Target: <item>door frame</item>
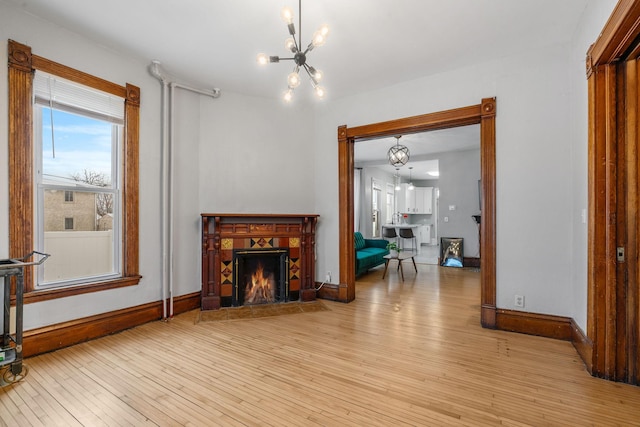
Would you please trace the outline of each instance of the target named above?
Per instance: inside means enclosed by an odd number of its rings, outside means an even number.
[[[588,88],[588,129],[589,137],[588,160],[588,266],[587,343],[588,349],[580,353],[593,376],[640,385],[640,351],[638,347],[640,331],[640,299],[638,259],[640,254],[638,184],[640,179],[637,165],[640,115],[640,74],[636,60],[640,57],[640,0],[620,0],[595,43],[588,49],[586,61]],[[625,248],[625,261],[617,262],[617,247]]]
[[[482,255],[481,262],[481,323],[484,328],[496,328],[496,202],[495,198],[496,178],[495,144],[496,140],[495,124],[497,105],[496,98],[483,98],[480,104],[449,110],[354,127],[338,126],[339,210],[339,248],[340,283],[336,298],[340,301],[349,302],[355,299],[355,270],[353,186],[354,152],[354,143],[401,134],[402,135],[457,127],[475,124],[480,124],[480,145],[483,209],[482,213],[480,246]]]

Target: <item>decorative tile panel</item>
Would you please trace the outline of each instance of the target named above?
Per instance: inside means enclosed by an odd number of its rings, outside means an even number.
[[[231,261],[223,261],[221,264],[221,284],[232,284],[233,282],[233,262]]]
[[[251,239],[251,242],[250,247],[253,249],[258,248],[262,248],[264,249],[269,248],[273,248],[273,240],[275,239],[271,238],[267,239],[263,238],[258,238],[260,239]]]
[[[299,274],[301,269],[300,266],[300,259],[298,258],[290,258],[289,272],[289,276],[290,280],[295,279],[299,279]]]
[[[300,239],[295,237],[291,237],[293,238],[289,238],[289,247],[292,248],[296,247],[296,248],[300,247]]]

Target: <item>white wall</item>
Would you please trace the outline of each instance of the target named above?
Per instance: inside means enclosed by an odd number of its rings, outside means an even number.
[[[11,39],[31,46],[34,53],[122,85],[128,82],[141,87],[140,146],[140,271],[143,277],[139,285],[26,305],[24,312],[25,330],[160,300],[161,296],[160,279],[160,218],[159,214],[160,202],[159,176],[160,154],[160,85],[147,71],[148,60],[129,57],[110,50],[58,27],[24,13],[19,9],[0,1],[0,56],[5,62],[7,57],[7,40]],[[0,130],[0,156],[2,160],[0,170],[0,259],[8,257],[8,206],[9,202],[7,156],[8,145],[7,118],[7,67],[3,65],[0,69]]]
[[[210,213],[282,213],[313,214],[314,202],[313,122],[310,110],[283,105],[280,101],[223,92],[218,100],[201,100],[201,129],[199,191],[200,211]]]
[[[514,309],[513,294],[526,295],[526,311],[569,316],[573,313],[567,301],[571,294],[571,236],[572,216],[571,193],[571,155],[570,132],[567,123],[570,117],[569,85],[572,77],[569,72],[569,45],[559,45],[542,50],[524,52],[518,55],[401,84],[378,91],[336,100],[318,111],[316,166],[318,178],[316,210],[336,229],[321,229],[319,247],[335,248],[326,251],[324,257],[318,259],[317,272],[338,270],[337,201],[337,145],[336,130],[339,125],[355,126],[476,104],[484,97],[497,97],[497,290],[497,307]]]

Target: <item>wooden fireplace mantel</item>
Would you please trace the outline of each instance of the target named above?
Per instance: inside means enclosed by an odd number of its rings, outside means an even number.
[[[202,285],[201,310],[212,310],[220,308],[232,289],[233,271],[233,251],[239,249],[279,247],[289,249],[291,260],[290,285],[294,291],[299,291],[299,299],[303,301],[315,301],[315,229],[319,214],[288,214],[202,213]]]

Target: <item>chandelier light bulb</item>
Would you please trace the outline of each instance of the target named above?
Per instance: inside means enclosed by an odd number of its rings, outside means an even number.
[[[320,31],[316,31],[313,35],[312,43],[311,44],[315,47],[321,46],[325,44],[326,40],[326,35],[322,34],[322,32]]]
[[[293,94],[293,90],[291,89],[286,90],[283,95],[283,100],[288,103],[292,101]]]
[[[319,86],[319,85],[315,87],[315,91],[316,95],[320,98],[324,98],[324,97],[326,93],[325,89],[321,86]]]
[[[282,19],[289,25],[293,23],[294,15],[292,10],[288,7],[284,7],[282,10],[281,15]]]
[[[290,37],[285,40],[285,48],[293,53],[297,52],[298,49],[297,49],[295,41],[293,38],[294,37]]]
[[[322,71],[318,70],[313,67],[310,66],[309,68],[309,72],[311,75],[314,80],[319,81],[322,79]]]
[[[263,65],[265,65],[270,62],[269,57],[269,56],[263,53],[259,53],[257,56],[257,60],[258,64]]]
[[[326,38],[328,35],[329,31],[329,27],[327,25],[323,25],[318,31],[319,32]]]
[[[297,72],[293,72],[288,75],[287,80],[288,86],[291,88],[295,88],[299,86],[301,81],[298,73]]]

